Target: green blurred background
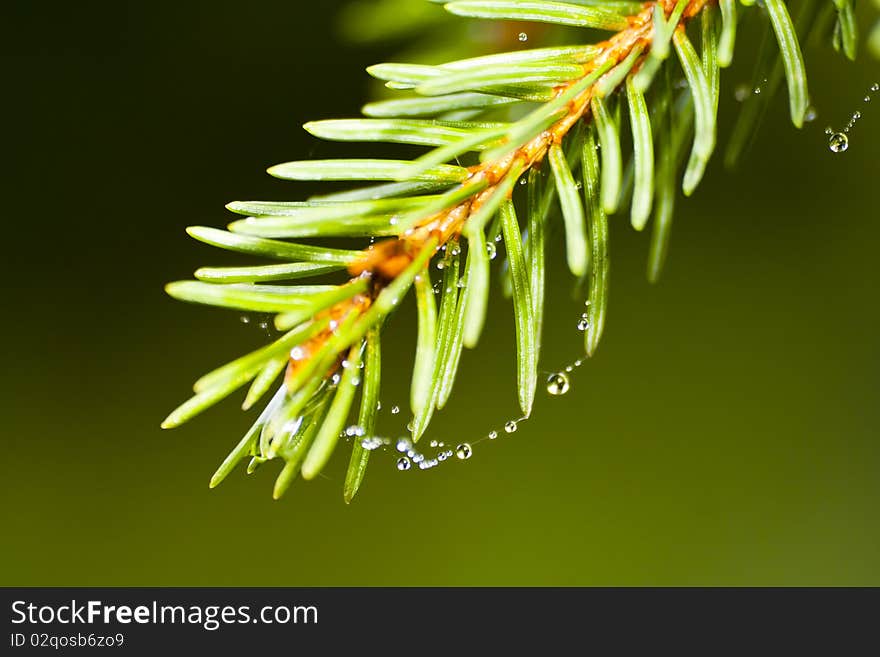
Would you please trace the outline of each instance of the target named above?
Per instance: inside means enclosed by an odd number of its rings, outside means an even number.
[[[786,98],[778,97],[742,170],[726,172],[717,154],[696,196],[679,204],[666,273],[657,287],[644,280],[648,235],[634,234],[623,215],[614,219],[611,305],[605,338],[597,356],[577,372],[565,397],[539,396],[533,418],[514,434],[476,445],[473,458],[429,471],[397,472],[392,454],[378,454],[355,504],[344,506],[341,491],[346,456],[338,454],[324,479],[297,483],[282,502],[271,501],[274,463],[247,478],[239,469],[217,490],[209,491],[207,478],[250,423],[232,399],[177,431],[161,432],[157,425],[202,372],[261,343],[266,336],[231,313],[172,302],[161,289],[168,280],[188,277],[197,265],[229,262],[228,256],[187,239],[185,225],[226,223],[225,203],[233,199],[301,198],[313,190],[265,176],[265,166],[291,159],[365,151],[312,140],[299,126],[308,119],[355,115],[371,88],[362,68],[406,48],[403,40],[368,46],[345,45],[335,30],[337,2],[45,2],[6,0],[1,10],[0,68],[4,89],[4,291],[3,337],[0,585],[880,585],[880,402],[880,355],[877,260],[880,99],[861,100],[880,70],[865,53],[852,65],[825,47],[808,49],[807,63],[818,119],[798,132],[789,125]],[[478,353],[466,353],[451,405],[438,416],[426,440],[475,441],[516,413],[512,311],[499,293]],[[553,371],[578,357],[582,338],[575,326],[582,307],[559,261],[563,245],[555,243],[543,368]],[[384,342],[384,407],[405,403],[413,350],[413,308],[397,315]],[[751,74],[743,63],[722,75],[721,140],[739,108],[732,91]],[[823,128],[844,125],[855,109],[863,113],[844,154],[829,153]],[[406,420],[384,413],[379,429],[395,435]],[[747,61],[754,46],[744,34],[737,48]]]

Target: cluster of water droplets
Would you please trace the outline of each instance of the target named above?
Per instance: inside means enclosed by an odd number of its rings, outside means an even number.
[[[852,114],[846,126],[840,131],[835,130],[829,126],[825,129],[825,133],[828,137],[828,147],[831,152],[836,153],[841,153],[846,151],[849,147],[849,134],[858,120],[862,119],[862,114],[860,110],[856,110]],[[870,87],[863,99],[863,103],[870,103],[872,99],[872,94],[880,91],[880,83],[875,82]]]

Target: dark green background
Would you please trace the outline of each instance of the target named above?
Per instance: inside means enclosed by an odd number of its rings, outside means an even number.
[[[369,92],[363,66],[389,57],[402,46],[347,48],[333,33],[335,2],[140,2],[70,3],[6,0],[0,10],[3,97],[3,341],[0,581],[2,585],[707,584],[880,584],[880,431],[877,268],[880,95],[869,105],[861,99],[880,69],[865,53],[855,65],[823,47],[807,51],[812,94],[820,118],[798,133],[788,122],[786,98],[778,98],[743,169],[726,173],[717,154],[695,197],[678,205],[669,264],[661,284],[651,287],[644,278],[647,235],[634,234],[623,215],[613,220],[612,296],[606,335],[597,357],[579,371],[567,397],[539,396],[533,419],[513,435],[476,446],[474,458],[428,472],[398,473],[389,454],[376,456],[357,502],[346,507],[340,498],[345,457],[337,455],[325,478],[296,485],[282,502],[271,501],[274,463],[247,479],[239,470],[220,488],[209,492],[207,478],[250,422],[231,400],[173,433],[157,425],[202,372],[262,342],[265,336],[230,313],[175,303],[163,294],[162,284],[229,257],[188,240],[182,230],[189,224],[222,225],[228,218],[222,206],[232,199],[300,198],[310,190],[270,179],[263,168],[290,159],[358,151],[315,142],[298,127],[308,119],[354,115]],[[427,436],[453,443],[478,437],[516,413],[511,310],[499,294],[478,353],[466,353],[453,401]],[[581,336],[574,327],[581,308],[559,263],[562,245],[556,242],[546,334],[545,369],[555,369],[578,356]],[[405,402],[413,345],[411,307],[396,317],[385,341],[385,407]],[[860,108],[849,151],[835,157],[825,147],[824,125],[841,125]],[[738,108],[731,93],[749,74],[743,65],[723,73],[722,141]],[[403,421],[385,414],[380,427],[398,433]],[[747,59],[754,46],[744,35],[737,51]]]

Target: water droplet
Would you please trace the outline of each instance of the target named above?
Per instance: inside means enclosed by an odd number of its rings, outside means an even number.
[[[527,183],[527,179],[524,177],[523,177],[519,180],[519,184],[522,185],[528,184]]]
[[[250,324],[251,320],[250,316],[246,315],[241,315],[239,319],[240,319],[241,323],[246,324]]]
[[[755,95],[759,95],[763,92],[762,91],[761,87],[755,87],[753,91],[753,92]]]
[[[397,464],[397,469],[401,471],[405,471],[411,469],[411,463],[410,459],[404,456],[398,459]]]
[[[438,445],[438,441],[436,440],[431,440],[429,444],[430,447],[437,447]]]
[[[818,117],[817,110],[811,105],[806,111],[804,116],[804,120],[808,122],[814,121]]]
[[[734,91],[734,97],[736,101],[741,102],[745,101],[749,94],[750,90],[749,86],[745,84],[737,85]]]
[[[290,354],[290,359],[295,361],[302,360],[306,354],[305,350],[302,347],[298,346],[291,349]]]
[[[589,318],[588,314],[584,313],[579,320],[577,325],[578,330],[582,331],[586,331],[590,325]]]
[[[400,410],[400,408],[396,405],[391,408],[391,414],[394,415],[399,414]]]
[[[526,42],[528,39],[528,34],[524,32],[520,32],[518,36],[518,40],[521,42]]]
[[[517,431],[518,426],[516,421],[510,420],[505,424],[504,429],[506,433],[513,433]]]
[[[570,387],[570,382],[568,377],[563,373],[552,373],[547,380],[547,390],[549,394],[556,396],[563,395],[567,393]]]
[[[456,457],[462,460],[468,460],[472,455],[473,450],[469,443],[462,443],[457,446],[455,453]]]
[[[494,243],[490,242],[486,246],[488,255],[490,260],[494,260],[497,255],[497,250]]]
[[[861,118],[861,113],[858,111],[857,111],[853,113],[852,118],[853,120],[857,120]]]
[[[880,91],[880,83],[876,83],[876,81],[870,88],[871,91],[874,92]]]
[[[397,441],[396,447],[397,451],[404,453],[408,452],[411,449],[412,445],[411,441],[407,438],[402,438]]]
[[[824,132],[825,132],[826,135],[830,136],[834,134],[834,130],[829,126],[830,127],[826,127]]]
[[[833,133],[829,140],[829,149],[835,153],[840,153],[846,151],[848,148],[848,139],[846,135],[842,133]]]
[[[412,461],[415,463],[419,463],[423,462],[425,458],[423,454],[419,453],[414,453],[412,457]]]
[[[871,97],[867,95],[863,98],[863,101],[867,103],[871,101]]]
[[[371,437],[369,438],[365,438],[361,441],[361,445],[365,450],[370,451],[377,449],[382,446],[386,442],[382,439],[377,437]]]
[[[441,260],[436,263],[436,266],[438,270],[442,270],[445,268],[445,264],[443,260]]]
[[[489,432],[488,437],[491,440],[497,439],[498,435],[497,431],[493,430]]]
[[[437,455],[437,460],[441,462],[446,460],[448,457],[446,452],[442,452]]]

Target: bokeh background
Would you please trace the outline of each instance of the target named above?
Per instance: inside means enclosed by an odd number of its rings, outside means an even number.
[[[227,312],[175,303],[162,293],[165,281],[188,277],[199,264],[222,264],[228,257],[187,239],[185,225],[224,225],[230,199],[304,198],[312,189],[269,179],[263,168],[285,160],[356,152],[313,140],[299,126],[308,119],[355,115],[371,89],[363,68],[408,48],[405,38],[366,46],[342,40],[336,27],[339,2],[45,2],[6,0],[0,9],[0,71],[3,87],[3,341],[0,585],[880,585],[880,402],[878,181],[880,177],[880,99],[862,101],[880,68],[866,53],[853,65],[823,46],[807,50],[808,69],[817,119],[798,132],[790,126],[784,94],[775,103],[743,168],[725,172],[717,155],[695,197],[678,205],[667,272],[656,287],[644,280],[648,236],[634,233],[623,216],[613,219],[611,312],[599,354],[576,373],[567,396],[540,395],[533,418],[512,435],[476,445],[473,458],[428,471],[397,472],[392,454],[376,455],[356,503],[343,505],[341,491],[347,455],[337,454],[324,479],[297,483],[284,500],[272,502],[273,463],[248,478],[239,469],[216,491],[206,487],[212,471],[250,423],[232,399],[173,433],[159,430],[159,422],[203,372],[265,341],[260,329]],[[516,414],[512,312],[499,293],[479,352],[466,354],[451,405],[440,414],[426,440],[474,441]],[[555,243],[543,369],[553,371],[578,357],[582,337],[575,326],[582,308],[561,265]],[[414,314],[411,306],[397,315],[384,342],[384,406],[404,405],[412,360]],[[751,73],[742,63],[723,74],[722,141],[740,107],[732,93]],[[856,109],[862,112],[846,154],[830,154],[823,128],[843,126]],[[379,428],[394,435],[406,419],[385,413]],[[744,33],[737,49],[746,63],[755,47]]]

